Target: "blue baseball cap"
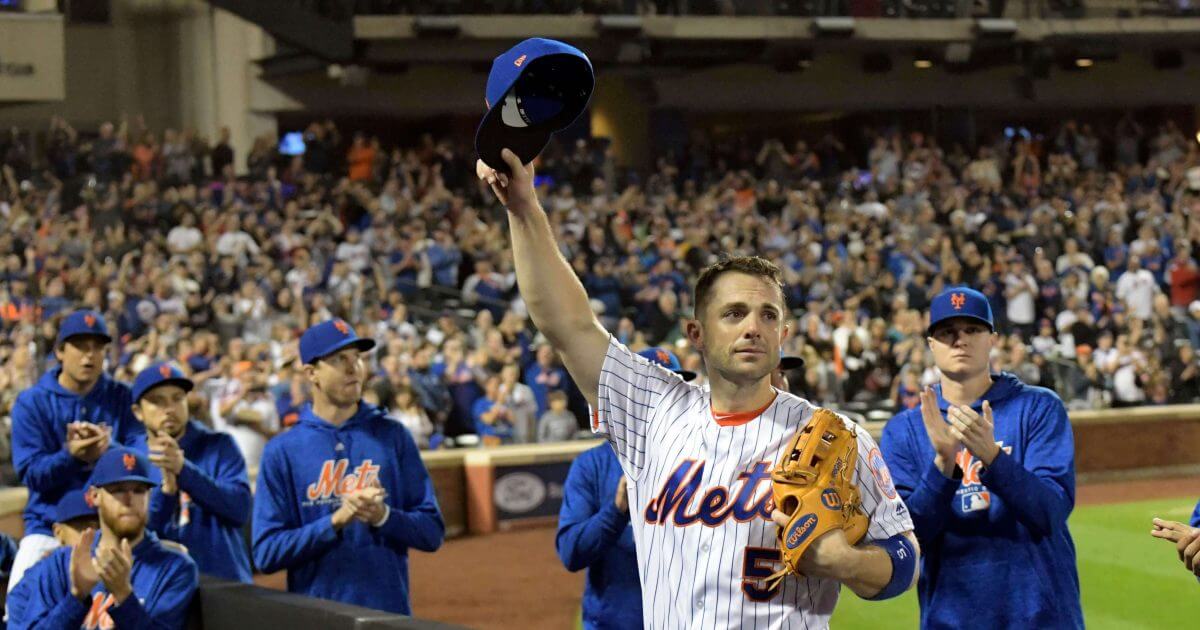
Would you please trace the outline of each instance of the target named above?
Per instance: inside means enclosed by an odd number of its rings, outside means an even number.
[[[171,384],[181,387],[185,392],[190,391],[194,388],[194,384],[180,369],[170,362],[160,362],[151,365],[140,372],[134,380],[132,388],[132,399],[134,403],[138,402],[148,391],[160,385]]]
[[[124,447],[114,446],[108,449],[97,461],[87,485],[94,487],[101,487],[121,482],[132,481],[140,482],[153,486],[159,485],[150,476],[151,463],[140,453]]]
[[[63,495],[55,507],[54,522],[63,523],[80,518],[97,516],[97,509],[91,501],[87,488],[72,490]]]
[[[302,363],[310,364],[319,359],[339,351],[347,347],[353,346],[362,351],[372,350],[376,344],[373,340],[358,337],[353,328],[341,318],[326,321],[315,325],[307,329],[303,334],[299,343],[299,352]]]
[[[681,364],[676,355],[669,350],[659,347],[651,347],[638,352],[638,355],[652,362],[676,373],[685,381],[690,381],[696,378],[697,374],[692,371],[682,369]]]
[[[595,82],[591,61],[579,49],[559,41],[541,38],[532,38],[523,41],[494,59],[487,82],[485,101],[489,109],[478,127],[475,141],[476,151],[484,163],[500,172],[509,173],[509,168],[500,155],[504,147],[512,150],[524,164],[531,162],[545,147],[553,133],[571,125],[587,107]]]
[[[934,328],[940,323],[946,320],[956,318],[967,318],[976,320],[987,325],[994,332],[994,322],[991,306],[987,298],[980,292],[967,287],[952,287],[943,291],[932,299],[930,309],[930,324],[927,332],[931,335]]]
[[[78,336],[93,336],[103,338],[107,343],[111,342],[112,338],[108,331],[106,321],[101,314],[93,310],[78,310],[67,315],[61,321],[55,346],[60,346],[69,339]]]

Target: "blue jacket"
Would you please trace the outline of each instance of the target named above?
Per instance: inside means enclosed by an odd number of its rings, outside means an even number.
[[[1190,525],[1193,527],[1200,527],[1200,502],[1198,502],[1192,515],[1190,521]]]
[[[115,627],[124,630],[157,630],[182,629],[185,624],[187,609],[198,584],[196,564],[186,555],[162,546],[153,532],[146,530],[144,539],[133,548],[133,565],[131,579],[134,593],[119,606],[115,607],[101,580],[93,590],[91,601],[86,603],[70,595],[69,565],[72,547],[60,547],[30,569],[9,595],[7,600],[10,630],[76,630],[87,628]],[[100,539],[98,534],[92,552]]]
[[[262,458],[254,505],[252,556],[258,569],[266,573],[287,569],[288,591],[403,614],[410,614],[407,555],[409,547],[432,553],[444,540],[444,525],[429,476],[409,431],[372,404],[360,403],[357,413],[338,428],[315,415],[310,404],[303,408],[298,425],[268,442]],[[378,529],[356,520],[336,532],[330,518],[340,505],[342,488],[364,488],[376,479],[386,491],[390,516]]]
[[[188,422],[186,433],[178,440],[185,457],[185,463],[177,479],[180,492],[173,495],[164,494],[159,488],[152,489],[147,527],[164,539],[178,542],[186,547],[201,573],[246,583],[253,581],[250,559],[242,528],[250,518],[251,496],[244,457],[231,437],[225,433],[215,432],[195,420]],[[142,434],[135,439],[133,448],[144,454],[148,452],[146,435]],[[161,484],[161,470],[152,466],[151,477]]]
[[[572,464],[565,484],[556,540],[556,549],[564,565],[572,572],[588,567],[583,603],[583,623],[585,628],[594,629],[610,628],[623,629],[642,627],[642,602],[637,560],[629,514],[618,510],[613,502],[622,472],[617,458],[608,442],[580,454]]]
[[[66,492],[83,487],[90,475],[91,466],[71,456],[66,447],[66,427],[69,422],[84,421],[107,425],[113,429],[113,442],[129,445],[132,438],[144,430],[131,411],[131,389],[104,374],[88,394],[81,397],[62,387],[58,382],[61,366],[46,372],[34,386],[24,391],[17,397],[12,412],[12,449],[14,466],[21,481],[30,491],[24,514],[25,534],[52,535],[54,506]]]
[[[1002,451],[988,468],[963,450],[958,459],[965,476],[959,481],[946,478],[933,464],[934,453],[918,407],[901,412],[885,426],[880,446],[900,494],[910,510],[922,551],[922,569],[918,587],[922,628],[1083,628],[1075,550],[1066,522],[1074,504],[1075,486],[1073,435],[1064,405],[1054,391],[1025,385],[1009,373],[993,374],[994,385],[971,407],[980,414],[983,400],[989,400],[993,411],[995,437]],[[944,417],[947,405],[937,386],[938,404]]]

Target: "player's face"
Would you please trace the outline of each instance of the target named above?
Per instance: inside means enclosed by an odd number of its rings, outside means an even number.
[[[939,325],[927,339],[933,355],[935,364],[942,373],[951,379],[961,381],[988,371],[990,355],[995,341],[995,336],[986,325],[969,319],[953,319]]]
[[[693,344],[702,354],[709,372],[734,383],[751,383],[769,377],[778,365],[781,341],[786,337],[787,327],[784,323],[783,298],[778,288],[765,279],[737,272],[731,272],[720,275],[712,286],[711,297],[698,321],[688,324],[688,335]]]
[[[102,525],[120,538],[137,538],[143,531],[147,520],[150,485],[135,481],[127,481],[107,485],[102,488],[94,488],[99,519]]]
[[[189,414],[186,390],[176,385],[166,384],[151,389],[134,405],[133,410],[136,417],[143,422],[149,433],[165,433],[176,438],[183,433]]]
[[[360,350],[350,347],[322,358],[309,367],[311,382],[321,392],[337,407],[349,407],[357,404],[361,398],[365,374],[365,367]]]
[[[79,540],[84,532],[87,528],[98,529],[99,525],[98,519],[94,517],[85,517],[62,523],[53,523],[53,533],[55,538],[61,546],[74,546]]]
[[[98,379],[102,371],[104,363],[104,352],[108,344],[103,338],[91,336],[75,336],[65,341],[55,353],[69,378],[81,383],[91,383]]]

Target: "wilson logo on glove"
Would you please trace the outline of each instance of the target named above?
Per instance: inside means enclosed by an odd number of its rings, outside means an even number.
[[[809,513],[795,520],[789,531],[786,541],[786,546],[790,549],[794,549],[807,539],[811,534],[818,521],[817,515],[813,513]]]
[[[832,488],[828,488],[822,492],[821,499],[822,504],[826,509],[833,510],[838,510],[842,509],[843,503],[840,495],[836,489]]]

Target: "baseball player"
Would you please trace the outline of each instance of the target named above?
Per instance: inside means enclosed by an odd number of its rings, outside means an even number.
[[[124,628],[183,628],[188,606],[199,582],[195,563],[185,554],[163,546],[154,533],[146,528],[150,490],[155,485],[149,476],[151,465],[143,456],[129,449],[113,446],[100,457],[89,481],[90,493],[99,515],[99,537],[95,529],[87,528],[73,546],[56,548],[47,559],[36,564],[9,596],[9,629],[16,630]]]
[[[35,385],[17,396],[12,412],[12,445],[14,466],[22,484],[28,488],[29,496],[24,512],[24,532],[8,586],[9,593],[30,566],[59,545],[52,535],[54,507],[67,491],[83,488],[91,472],[91,467],[113,442],[128,443],[137,423],[130,410],[130,388],[103,373],[105,351],[111,340],[104,318],[95,311],[81,310],[67,315],[61,322],[54,351],[60,365],[46,372]]]
[[[1190,525],[1158,518],[1153,519],[1153,528],[1150,535],[1175,543],[1179,557],[1185,568],[1195,574],[1200,581],[1200,502],[1198,502],[1190,520]]]
[[[606,442],[583,453],[573,462],[565,484],[555,547],[567,570],[574,572],[587,567],[588,572],[583,601],[583,624],[585,628],[640,628],[642,623],[641,593],[629,510],[626,480],[611,446]],[[677,357],[667,349],[649,348],[637,354],[678,374],[686,381],[694,380],[695,373],[682,370]]]
[[[990,372],[988,359],[996,341],[991,308],[984,294],[961,286],[945,290],[932,300],[927,342],[942,377],[940,384],[922,391],[920,407],[902,411],[885,426],[881,446],[900,493],[911,511],[919,540],[926,551],[918,589],[922,627],[1045,628],[1083,628],[1074,546],[1067,525],[1075,494],[1073,435],[1064,405],[1053,391],[1024,384],[1011,374]],[[988,589],[984,600],[979,595],[980,584],[1003,584],[1003,588]]]
[[[534,170],[505,148],[502,154],[511,175],[500,173],[479,161],[477,171],[507,207],[518,283],[534,324],[561,354],[568,370],[594,409],[592,430],[606,435],[628,480],[630,510],[642,584],[644,625],[651,627],[827,627],[842,583],[864,598],[890,598],[910,588],[916,577],[916,547],[907,513],[892,487],[885,464],[865,431],[859,431],[858,454],[852,477],[871,522],[863,544],[851,547],[842,528],[833,529],[807,546],[801,573],[768,584],[783,560],[776,540],[778,527],[791,516],[772,508],[770,474],[778,455],[816,411],[812,404],[770,386],[787,330],[784,297],[778,268],[761,258],[731,257],[703,270],[694,290],[696,319],[686,322],[687,338],[703,357],[711,390],[698,387],[635,354],[605,331],[590,309],[586,292],[561,254],[532,185]]]
[[[56,506],[53,527],[54,537],[60,546],[69,547],[75,545],[86,530],[90,528],[94,530],[100,527],[96,508],[91,496],[87,489],[81,489],[67,492]],[[54,550],[48,550],[45,555],[50,555]]]
[[[312,386],[312,403],[303,408],[297,426],[271,440],[264,451],[254,502],[252,546],[256,566],[265,573],[287,569],[288,591],[408,615],[410,611],[408,576],[408,548],[434,552],[443,542],[445,528],[431,483],[412,436],[403,425],[387,417],[383,410],[360,400],[366,376],[362,353],[376,346],[373,340],[359,338],[347,323],[336,318],[310,327],[301,337],[299,350],[305,373]]]
[[[252,582],[252,571],[242,529],[250,517],[251,497],[245,460],[233,438],[227,434],[214,431],[190,418],[187,396],[194,386],[178,367],[166,362],[151,364],[138,374],[133,383],[133,412],[147,430],[135,439],[132,448],[147,457],[153,466],[150,477],[160,484],[151,494],[148,527],[165,540],[178,542],[186,547],[201,573],[246,583]]]

